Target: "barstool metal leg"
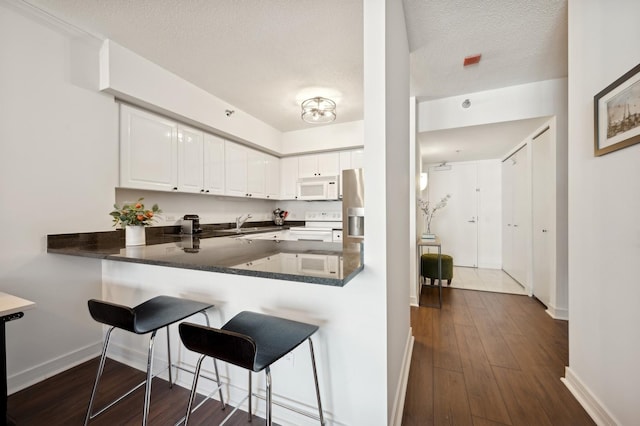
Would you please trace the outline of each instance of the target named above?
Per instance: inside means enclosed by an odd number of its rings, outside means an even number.
[[[198,360],[196,365],[196,369],[194,373],[193,383],[192,386],[189,398],[187,410],[184,421],[186,426],[187,426],[191,412],[196,393],[197,385],[201,367],[201,365],[206,355],[201,355]]]
[[[252,373],[250,369],[248,372],[248,401],[248,421],[251,422],[252,420]]]
[[[266,381],[266,426],[272,426],[272,384],[271,380],[270,367],[265,367]]]
[[[325,424],[324,419],[322,406],[320,393],[317,373],[316,366],[314,351],[312,340],[311,338],[308,339],[309,343],[310,351],[314,378],[317,400],[318,407],[321,426]]]
[[[93,388],[91,395],[87,412],[84,423],[85,426],[87,425],[89,420],[91,417],[91,412],[95,396],[100,378],[103,372],[104,366],[106,359],[106,355],[109,341],[111,333],[115,327],[110,327],[106,334],[101,356],[97,373]]]
[[[149,343],[149,347],[147,367],[147,377],[145,389],[145,395],[143,413],[143,426],[147,426],[150,401],[152,378],[153,354],[154,345],[154,341],[157,330],[152,332]]]
[[[171,354],[170,335],[169,326],[166,327],[167,343],[168,364],[168,369],[169,383],[171,389],[173,385],[172,374],[172,369]]]

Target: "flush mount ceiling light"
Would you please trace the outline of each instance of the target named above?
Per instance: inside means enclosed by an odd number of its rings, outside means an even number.
[[[329,99],[321,97],[315,97],[303,101],[301,106],[302,110],[301,117],[305,122],[314,124],[327,123],[334,121],[336,117],[336,111],[335,113],[336,103]]]

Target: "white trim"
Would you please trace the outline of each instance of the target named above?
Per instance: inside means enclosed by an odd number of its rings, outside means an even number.
[[[390,425],[397,426],[401,426],[402,419],[403,415],[404,405],[412,355],[413,346],[415,339],[412,334],[412,329],[410,326],[408,333],[403,360],[400,373],[400,379],[396,391],[391,417]]]
[[[608,411],[604,405],[597,398],[569,367],[565,367],[565,377],[560,379],[591,417],[598,426],[615,426],[620,424]]]
[[[411,297],[410,295],[410,306],[415,307],[419,307],[418,297],[417,299],[417,297],[412,295]]]
[[[568,309],[559,309],[555,307],[551,306],[549,306],[546,311],[546,313],[554,319],[559,320],[564,320],[568,321],[569,320],[569,316]]]
[[[7,378],[8,394],[12,394],[35,384],[94,358],[100,354],[102,347],[101,341],[81,348],[32,367],[12,375]]]

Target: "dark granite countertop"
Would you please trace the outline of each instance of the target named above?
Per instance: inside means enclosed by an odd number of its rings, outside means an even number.
[[[344,247],[342,243],[335,243],[304,241],[279,241],[242,239],[231,237],[214,237],[215,233],[205,231],[199,235],[190,236],[180,235],[178,227],[151,227],[146,229],[146,245],[125,247],[124,230],[102,232],[47,235],[47,252],[53,253],[128,262],[268,278],[335,286],[343,286],[363,269],[362,248],[361,244]]]

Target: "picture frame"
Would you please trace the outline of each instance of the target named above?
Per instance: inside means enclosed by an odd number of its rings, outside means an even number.
[[[640,63],[594,96],[594,156],[600,156],[640,143]]]

